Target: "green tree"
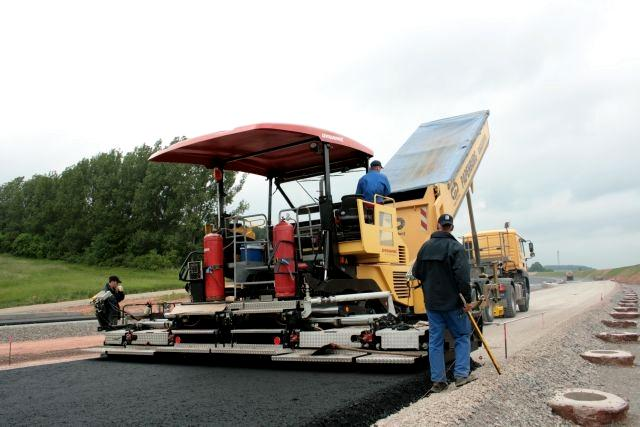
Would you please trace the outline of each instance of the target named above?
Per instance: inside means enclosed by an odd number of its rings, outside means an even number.
[[[528,270],[531,272],[549,272],[553,270],[546,269],[543,265],[538,262],[534,262]]]
[[[212,223],[217,216],[217,189],[210,171],[202,167],[177,164],[161,164],[149,162],[147,158],[162,148],[162,141],[157,141],[153,146],[143,145],[126,154],[113,150],[81,161],[59,174],[38,175],[28,180],[19,178],[0,186],[0,251],[8,251],[25,256],[61,258],[95,264],[126,265],[147,265],[151,268],[159,268],[178,261],[182,254],[201,246],[204,223]],[[225,171],[225,202],[230,205],[245,182],[245,175]],[[248,206],[243,200],[231,214],[242,213]],[[173,143],[185,138],[176,138]]]

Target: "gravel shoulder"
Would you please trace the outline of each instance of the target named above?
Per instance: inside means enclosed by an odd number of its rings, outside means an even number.
[[[524,344],[506,360],[502,359],[503,375],[498,376],[488,359],[484,366],[476,371],[478,380],[459,389],[452,385],[443,393],[431,395],[416,402],[397,413],[376,422],[376,426],[462,425],[529,426],[570,425],[570,423],[552,413],[546,402],[562,389],[576,387],[592,388],[616,394],[630,401],[630,409],[626,419],[619,425],[640,425],[640,392],[638,388],[638,360],[640,353],[640,343],[622,344],[606,343],[594,337],[594,333],[611,330],[599,322],[610,317],[608,313],[621,296],[620,285],[614,292],[603,293],[603,301],[561,322],[550,323],[546,321],[546,332],[532,341],[523,338]],[[630,352],[636,356],[636,365],[632,367],[606,367],[592,364],[582,359],[578,354],[593,349],[622,349]]]
[[[97,331],[97,320],[88,321],[59,323],[35,324],[0,327],[0,370],[12,369],[43,364],[66,362],[72,360],[95,358],[95,354],[84,353],[82,349],[101,345],[104,340],[104,335],[99,335]],[[11,337],[11,351],[10,353],[9,337]]]
[[[36,323],[32,324],[0,326],[0,370],[12,369],[43,364],[57,363],[99,357],[95,354],[84,353],[83,349],[102,345],[105,336],[97,332],[98,324],[96,320],[79,321],[52,323]],[[64,302],[0,309],[0,318],[17,319],[24,317],[43,320],[52,315],[59,315],[80,314],[93,316],[94,309],[87,299]],[[122,305],[151,303],[156,304],[169,296],[173,300],[186,300],[188,296],[184,289],[171,290],[128,295]],[[10,338],[12,342],[10,358],[9,343]],[[136,308],[129,311],[135,312]]]
[[[0,309],[0,316],[4,316],[19,315],[37,313],[70,313],[93,314],[93,306],[91,306],[88,299],[65,301],[61,302],[26,306],[22,306]],[[180,299],[187,299],[188,295],[184,289],[169,290],[134,294],[127,294],[125,299],[121,306],[128,304],[143,303],[150,301],[154,303],[163,300],[163,297],[170,296]]]

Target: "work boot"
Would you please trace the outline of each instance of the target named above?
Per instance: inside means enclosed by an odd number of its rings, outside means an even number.
[[[435,382],[436,383],[433,383],[431,389],[430,387],[429,393],[438,393],[443,391],[447,389],[448,385],[448,383],[444,382]]]
[[[470,374],[469,376],[462,378],[456,378],[455,382],[456,386],[457,387],[461,387],[464,385],[476,380],[477,378],[474,374]]]

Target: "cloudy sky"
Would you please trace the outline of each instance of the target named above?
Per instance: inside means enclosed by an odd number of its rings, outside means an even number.
[[[373,1],[273,2],[94,2],[6,1],[0,3],[0,184],[20,176],[60,171],[82,159],[113,148],[127,151],[138,145],[183,135],[193,136],[252,123],[266,121],[306,124],[342,133],[372,148],[384,164],[420,123],[488,108],[491,142],[475,180],[475,214],[479,229],[498,228],[506,221],[536,243],[538,262],[555,265],[558,250],[561,262],[606,267],[640,263],[640,134],[640,31],[638,2],[581,1],[549,2],[377,2]],[[252,203],[252,211],[261,211],[266,202],[261,179],[251,179],[241,196]],[[467,231],[466,216],[461,208],[456,233]],[[352,175],[343,186],[346,194],[356,177]]]

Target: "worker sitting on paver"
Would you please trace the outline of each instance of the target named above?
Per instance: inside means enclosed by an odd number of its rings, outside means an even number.
[[[374,202],[374,195],[387,196],[391,191],[391,187],[386,176],[379,171],[383,168],[380,161],[376,160],[371,162],[369,172],[360,178],[357,185],[356,194],[362,194],[365,201]],[[382,203],[382,198],[378,197],[376,201],[378,203]]]
[[[452,235],[453,219],[450,214],[443,214],[438,218],[437,231],[432,234],[430,239],[423,244],[416,258],[412,272],[414,277],[420,281],[423,289],[429,324],[429,358],[432,386],[430,392],[441,392],[448,387],[445,369],[444,352],[444,337],[445,329],[449,330],[455,341],[455,363],[454,374],[456,386],[461,386],[475,379],[470,373],[470,343],[471,327],[469,319],[464,312],[471,309],[471,305],[463,306],[458,294],[463,295],[467,301],[471,301],[470,269],[464,248]]]
[[[102,291],[92,298],[92,302],[96,305],[96,315],[101,329],[110,329],[116,324],[120,314],[119,302],[125,299],[125,294],[120,279],[116,276],[110,276]]]

